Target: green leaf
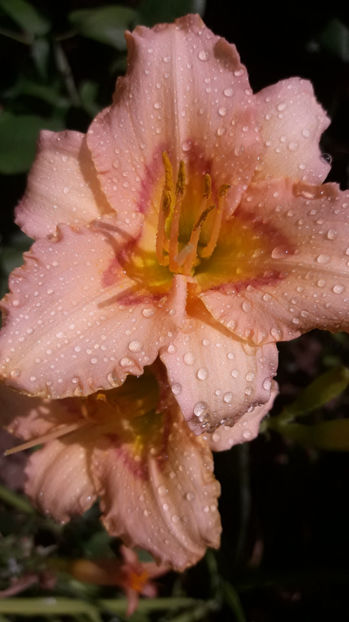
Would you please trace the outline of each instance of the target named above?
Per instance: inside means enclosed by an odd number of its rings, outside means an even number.
[[[38,72],[41,77],[45,79],[48,77],[48,72],[50,49],[50,45],[48,39],[41,37],[37,37],[33,42],[31,48],[31,54]]]
[[[9,16],[21,27],[23,31],[30,33],[32,35],[45,35],[50,29],[50,22],[31,4],[25,0],[0,0],[0,8]]]
[[[33,115],[15,115],[9,112],[4,112],[0,114],[0,173],[7,174],[11,174],[25,172],[29,169],[35,154],[37,138],[40,130],[45,128],[54,130],[63,129],[62,122],[58,119],[45,119],[39,116]]]
[[[305,447],[322,450],[333,451],[349,451],[349,419],[341,419],[329,420],[310,425],[302,425],[297,423],[279,426],[277,431],[283,436],[288,439],[298,443]]]
[[[331,400],[340,395],[349,385],[349,369],[343,366],[339,366],[324,373],[317,378],[301,392],[295,401],[285,407],[279,415],[270,419],[270,423],[284,424],[297,417],[303,416],[321,407]]]
[[[335,18],[330,20],[326,27],[319,37],[319,41],[320,45],[345,62],[349,62],[349,28],[342,22],[339,19]]]
[[[97,82],[85,80],[87,81],[82,82],[79,88],[79,94],[81,103],[86,112],[93,118],[99,112],[100,108],[99,104],[97,103],[98,87]]]
[[[138,13],[133,9],[117,5],[100,7],[95,9],[83,9],[71,12],[69,16],[70,21],[79,34],[89,38],[114,47],[119,50],[124,50],[126,46],[124,35],[125,30],[135,24],[138,18]]]
[[[224,599],[231,610],[234,614],[234,619],[237,622],[246,622],[246,618],[243,610],[239,596],[237,592],[233,586],[229,583],[226,580],[223,585],[223,593]]]
[[[151,26],[159,22],[170,22],[179,17],[191,13],[199,13],[201,16],[205,11],[206,0],[168,0],[166,3],[161,0],[143,0],[140,4],[138,8],[140,15],[140,23]]]

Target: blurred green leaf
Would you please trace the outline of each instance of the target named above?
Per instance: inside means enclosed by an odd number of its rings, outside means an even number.
[[[4,98],[9,101],[14,100],[23,96],[30,96],[41,100],[53,106],[53,107],[65,110],[70,106],[69,100],[61,94],[61,82],[58,80],[49,85],[42,84],[29,79],[23,76],[20,76],[15,84],[9,89],[5,91]]]
[[[80,100],[82,106],[89,115],[93,118],[99,112],[100,108],[99,104],[97,102],[98,88],[98,84],[93,81],[85,81],[80,85],[79,92]]]
[[[31,48],[31,53],[36,67],[39,74],[42,78],[47,78],[49,61],[50,47],[49,41],[45,38],[41,37],[37,37],[33,42]]]
[[[349,28],[342,22],[339,19],[335,18],[330,20],[326,27],[320,35],[319,40],[320,45],[345,62],[349,62]]]
[[[50,30],[50,22],[31,4],[25,0],[0,0],[0,8],[18,24],[24,31],[29,33],[32,35],[44,35]]]
[[[226,580],[223,585],[223,595],[224,599],[231,610],[235,614],[233,619],[237,622],[246,622],[246,618],[243,610],[239,596],[237,592],[233,586],[229,583]]]
[[[15,115],[9,112],[2,112],[0,115],[0,172],[6,174],[11,174],[23,172],[28,170],[35,155],[36,143],[40,129],[44,129],[58,130],[64,128],[60,119],[45,119],[39,116],[33,115]]]
[[[206,0],[168,0],[166,3],[158,0],[143,0],[140,4],[138,8],[140,15],[140,23],[151,26],[159,22],[170,22],[179,17],[191,13],[199,13],[201,16],[205,11]]]
[[[331,451],[349,451],[349,419],[341,419],[329,420],[310,425],[304,425],[296,423],[278,426],[277,431],[283,436],[288,439],[298,443],[305,447],[316,449]]]
[[[136,23],[138,18],[138,13],[133,9],[117,5],[100,7],[95,9],[83,9],[71,12],[68,19],[78,32],[81,35],[111,46],[119,50],[124,50],[126,46],[124,35],[124,31]]]
[[[270,422],[278,422],[278,424],[284,424],[297,417],[306,415],[311,412],[321,407],[331,400],[340,395],[349,385],[349,369],[343,366],[339,366],[332,369],[321,375],[317,378],[301,392],[295,401],[287,405],[278,416],[270,419]]]

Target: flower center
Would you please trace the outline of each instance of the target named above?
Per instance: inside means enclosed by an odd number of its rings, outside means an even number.
[[[212,199],[212,178],[207,172],[201,178],[201,193],[199,189],[199,206],[192,205],[190,212],[194,213],[195,217],[189,229],[189,236],[185,220],[185,212],[189,212],[186,205],[184,209],[187,182],[186,181],[187,176],[184,162],[180,161],[176,182],[174,182],[173,168],[167,153],[163,152],[162,156],[165,173],[165,177],[159,210],[156,239],[156,257],[160,266],[167,266],[172,273],[191,275],[201,259],[206,259],[210,257],[215,249],[218,239],[222,222],[223,212],[223,200],[230,186],[226,184],[221,185],[218,190],[216,204]],[[209,233],[203,231],[204,227],[209,222]]]

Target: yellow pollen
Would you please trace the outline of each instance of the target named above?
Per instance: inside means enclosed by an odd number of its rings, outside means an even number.
[[[176,182],[174,184],[173,168],[167,153],[163,152],[162,156],[165,173],[165,178],[159,212],[156,242],[156,255],[158,263],[162,266],[168,266],[171,273],[191,274],[201,258],[209,258],[213,253],[217,243],[222,222],[224,199],[230,186],[224,183],[218,190],[218,204],[211,203],[212,187],[212,180],[210,174],[206,173],[203,176],[203,183],[202,196],[198,211],[198,215],[191,230],[189,239],[185,244],[181,239],[181,220],[187,184],[185,166],[184,162],[180,160]],[[209,237],[204,246],[198,249],[203,226],[211,212],[214,214]]]

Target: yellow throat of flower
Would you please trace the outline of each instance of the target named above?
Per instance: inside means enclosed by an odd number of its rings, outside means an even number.
[[[191,275],[201,258],[206,259],[211,256],[217,244],[223,216],[223,200],[230,186],[226,184],[221,185],[218,190],[218,198],[217,203],[212,203],[212,177],[207,173],[202,176],[202,183],[201,198],[199,208],[196,212],[196,218],[191,227],[189,238],[185,240],[181,231],[181,218],[183,211],[186,182],[186,170],[184,161],[180,161],[177,176],[176,183],[174,183],[173,169],[168,155],[165,151],[162,156],[165,173],[165,178],[159,211],[156,244],[156,255],[158,263],[162,266],[168,266],[171,273]],[[212,214],[209,236],[202,239],[202,229],[210,214]]]

